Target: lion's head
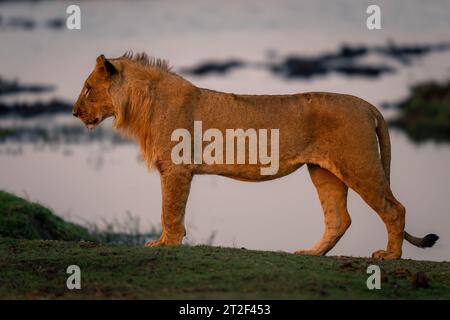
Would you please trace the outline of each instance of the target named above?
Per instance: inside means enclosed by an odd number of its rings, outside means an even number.
[[[118,72],[114,65],[103,56],[105,55],[100,55],[96,60],[96,66],[85,82],[81,92],[72,110],[72,114],[83,122],[87,128],[92,129],[105,119],[115,115],[115,108],[112,100],[110,91],[115,77],[117,76]]]

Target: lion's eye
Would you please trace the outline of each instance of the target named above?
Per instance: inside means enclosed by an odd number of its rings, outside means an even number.
[[[91,87],[90,86],[86,86],[84,91],[86,91],[84,93],[86,96],[90,93],[91,89]]]

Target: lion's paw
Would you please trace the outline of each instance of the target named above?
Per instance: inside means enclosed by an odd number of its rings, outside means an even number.
[[[176,240],[171,241],[169,238],[169,240],[166,238],[162,238],[164,239],[153,240],[149,241],[144,244],[145,247],[151,247],[170,246],[177,246],[182,244],[182,242],[180,241],[174,241]]]
[[[157,240],[152,240],[148,241],[143,245],[146,247],[151,247],[164,246],[164,243],[159,239]]]
[[[401,257],[401,254],[399,254],[383,250],[378,250],[372,253],[372,258],[383,260],[387,260],[398,259]]]

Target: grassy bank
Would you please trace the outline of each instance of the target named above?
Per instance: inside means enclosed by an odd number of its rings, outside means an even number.
[[[29,202],[10,193],[0,191],[0,236],[22,239],[28,239],[33,240],[37,239],[74,241],[83,240],[94,240],[94,237],[90,234],[86,228],[66,221],[52,213],[49,209],[39,204]]]
[[[92,241],[113,244],[121,244],[140,245],[146,242],[146,240],[158,238],[160,231],[152,226],[145,232],[141,232],[140,219],[127,212],[123,221],[114,220],[109,222],[104,220],[102,227],[94,223],[86,223],[87,227],[65,221],[60,217],[56,215],[49,209],[37,203],[33,203],[9,193],[0,191],[0,237],[7,237],[19,239],[40,240]]]
[[[371,259],[340,257],[308,257],[279,252],[257,251],[206,246],[161,248],[145,248],[141,246],[122,245],[107,243],[81,226],[66,222],[41,205],[29,202],[10,194],[0,192],[0,299],[19,298],[33,299],[50,298],[70,299],[75,298],[166,298],[170,299],[211,298],[250,298],[305,299],[311,298],[340,299],[356,298],[361,299],[402,299],[407,298],[450,299],[450,263],[445,263],[405,260],[380,262]],[[382,290],[367,290],[367,266],[377,264],[381,267]],[[81,290],[69,291],[66,286],[67,268],[71,265],[78,265],[81,269]],[[424,272],[428,281],[415,281],[418,272]]]
[[[132,246],[99,245],[83,242],[15,240],[3,238],[0,242],[0,298],[170,298],[257,298],[294,299],[315,298],[402,299],[407,298],[450,299],[450,286],[449,263],[428,262],[407,260],[380,262],[367,259],[336,257],[307,257],[284,253],[257,251],[203,246],[167,248],[148,248]],[[375,263],[381,267],[382,277],[381,290],[368,290],[366,286],[367,266]],[[77,264],[81,269],[81,290],[70,291],[66,288],[67,266]],[[429,281],[429,288],[413,288],[412,278],[417,271],[425,271]]]

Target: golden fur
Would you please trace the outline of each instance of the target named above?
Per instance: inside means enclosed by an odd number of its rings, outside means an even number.
[[[390,169],[390,146],[388,130],[384,119],[376,108],[362,99],[348,95],[318,92],[287,95],[238,95],[199,88],[172,72],[167,61],[148,57],[144,54],[134,55],[128,53],[121,57],[108,60],[102,55],[97,58],[96,66],[87,79],[73,111],[89,128],[93,128],[104,119],[110,116],[115,116],[115,128],[136,140],[149,167],[154,167],[160,172],[163,202],[162,217],[162,237],[147,245],[179,245],[185,235],[184,216],[192,178],[194,174],[215,174],[246,181],[262,181],[284,176],[307,164],[313,182],[318,192],[325,216],[325,230],[322,237],[313,248],[296,252],[301,254],[324,255],[334,246],[350,225],[350,217],[346,208],[347,191],[349,187],[358,193],[368,205],[376,211],[386,225],[388,236],[387,249],[374,252],[373,256],[379,258],[401,258],[403,237],[419,246],[426,238],[416,238],[404,233],[405,219],[405,208],[392,194],[389,183]],[[278,128],[280,135],[279,148],[280,152],[279,169],[275,176],[260,175],[261,164],[187,164],[175,165],[171,160],[171,151],[176,142],[171,141],[171,133],[177,128],[186,128],[192,132],[194,120],[202,120],[204,129],[216,128],[224,132],[228,128]]]

